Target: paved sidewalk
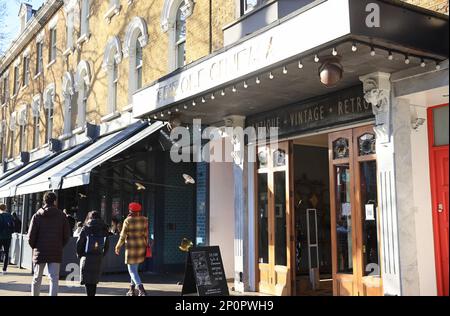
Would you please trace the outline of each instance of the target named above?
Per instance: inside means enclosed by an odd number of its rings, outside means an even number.
[[[31,271],[24,269],[19,269],[15,266],[9,266],[7,275],[0,275],[0,296],[30,296],[31,292],[31,286],[32,278]],[[141,274],[146,290],[149,296],[181,296],[182,286],[176,284],[183,280],[183,275],[165,275],[145,274]],[[128,289],[129,285],[129,278],[128,274],[107,274],[102,276],[101,282],[98,284],[97,296],[124,296]],[[59,287],[59,296],[85,296],[84,287],[64,280],[60,280]],[[42,286],[41,295],[45,296],[48,295],[49,285],[49,279],[44,275]],[[231,292],[232,284],[229,284],[231,296],[236,296],[243,295],[232,291]],[[247,293],[244,295],[260,295],[257,293]]]
[[[29,296],[31,292],[31,283],[32,279],[31,272],[25,269],[19,269],[14,266],[9,266],[7,275],[0,275],[0,296]],[[148,295],[155,296],[180,296],[182,286],[176,284],[184,278],[182,276],[142,274],[142,278]],[[111,274],[103,276],[98,286],[97,296],[124,296],[128,289],[129,285],[129,278],[127,274]],[[64,296],[85,296],[84,287],[64,280],[60,280],[59,295]],[[45,296],[48,295],[49,284],[48,279],[44,275],[41,295]]]

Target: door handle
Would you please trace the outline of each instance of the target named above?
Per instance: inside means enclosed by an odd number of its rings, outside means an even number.
[[[439,203],[438,206],[438,212],[441,213],[444,211],[444,207],[442,203]]]

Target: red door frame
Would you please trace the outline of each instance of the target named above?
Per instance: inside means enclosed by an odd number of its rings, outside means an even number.
[[[449,145],[439,146],[434,146],[434,123],[433,110],[437,108],[442,107],[449,106],[449,103],[435,106],[428,108],[427,113],[428,126],[429,148],[430,172],[431,187],[432,203],[432,212],[433,226],[434,238],[435,260],[436,269],[437,285],[438,295],[440,296],[444,295],[444,290],[443,286],[444,282],[448,282],[450,280],[444,280],[443,272],[442,259],[440,240],[440,233],[438,230],[439,224],[439,220],[437,212],[436,212],[438,201],[437,191],[435,187],[437,182],[435,171],[436,170],[435,157],[434,153],[437,149],[441,150],[445,148],[449,149]]]

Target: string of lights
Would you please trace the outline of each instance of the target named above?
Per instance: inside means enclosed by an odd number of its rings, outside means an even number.
[[[428,57],[421,56],[417,54],[406,53],[399,50],[388,48],[373,44],[360,41],[352,41],[351,51],[356,54],[362,48],[370,49],[370,56],[386,56],[387,61],[392,61],[396,60],[395,54],[402,57],[406,65],[412,65],[414,60],[418,61],[417,66],[424,68],[430,64],[434,64],[436,70],[441,70],[441,61],[437,59]],[[344,71],[340,65],[338,59],[341,45],[348,45],[349,41],[338,45],[327,47],[318,52],[307,54],[298,58],[298,69],[301,70],[305,67],[304,61],[311,60],[316,64],[323,63],[319,66],[319,70],[328,63],[336,67],[335,71]],[[200,100],[203,104],[207,102],[207,99],[214,101],[218,95],[225,96],[227,89],[234,93],[238,93],[238,87],[241,86],[245,89],[249,89],[249,82],[253,80],[257,86],[261,84],[263,78],[267,78],[270,80],[275,80],[274,70],[270,70],[272,71],[260,73],[252,77],[255,79],[245,79],[224,88],[222,86],[218,91],[208,92],[209,98],[205,95],[194,98],[190,104],[194,108],[197,104],[197,100]],[[189,110],[189,105],[187,102],[180,105],[176,105],[173,110],[164,110],[157,114],[153,114],[153,119],[164,118],[166,113],[169,117],[174,112],[180,113],[180,107],[185,110]],[[281,73],[286,76],[289,71],[288,66],[292,61],[281,67]]]

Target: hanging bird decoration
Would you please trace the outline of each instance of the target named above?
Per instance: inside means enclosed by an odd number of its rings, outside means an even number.
[[[136,182],[135,184],[138,191],[142,191],[147,189],[146,188],[143,184]]]
[[[83,199],[87,198],[87,195],[81,194],[83,193],[78,193],[80,199]]]

